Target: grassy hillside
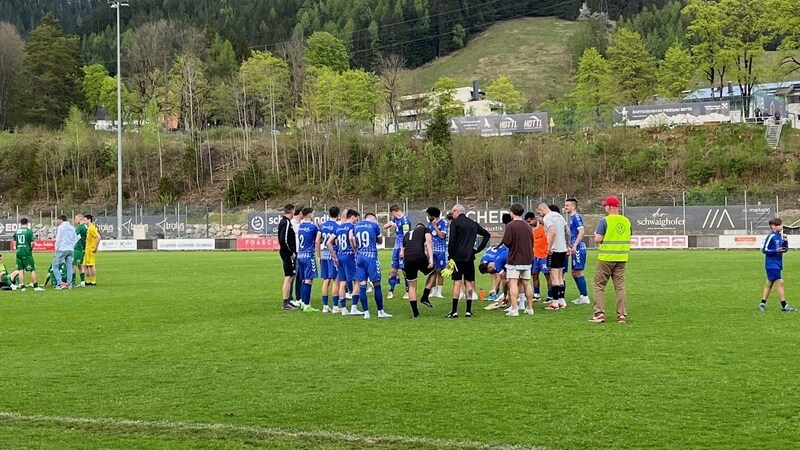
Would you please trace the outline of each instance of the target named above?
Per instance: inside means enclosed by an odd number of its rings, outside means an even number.
[[[567,52],[567,44],[579,24],[554,18],[523,18],[497,24],[472,41],[464,48],[450,55],[438,59],[407,74],[404,85],[408,93],[429,89],[439,77],[446,76],[454,78],[464,85],[469,85],[473,79],[481,80],[483,88],[499,74],[506,74],[528,99],[535,105],[552,95],[558,96],[571,89],[571,62]]]

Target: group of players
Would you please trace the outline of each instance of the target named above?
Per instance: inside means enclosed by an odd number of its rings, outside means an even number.
[[[56,289],[68,289],[74,287],[96,286],[96,257],[101,237],[92,215],[77,214],[74,219],[75,226],[74,230],[77,237],[73,252],[72,280],[67,280],[66,267],[62,267],[50,265],[44,283],[39,283],[34,254],[34,244],[36,237],[27,218],[21,218],[17,231],[13,235],[16,255],[15,270],[10,274],[0,254],[0,290],[25,290],[30,287],[35,291],[44,291],[44,286],[49,284]],[[25,284],[25,272],[30,273],[30,284]]]
[[[286,310],[299,309],[305,312],[319,312],[311,303],[312,284],[316,278],[322,277],[322,312],[371,318],[366,293],[373,291],[378,318],[392,317],[384,308],[384,293],[381,284],[381,269],[377,247],[383,242],[382,229],[393,229],[395,233],[388,297],[393,299],[395,287],[401,284],[399,272],[403,270],[405,281],[405,299],[409,299],[414,317],[418,317],[416,283],[420,273],[428,276],[419,303],[432,308],[430,298],[444,298],[442,291],[444,277],[451,274],[455,266],[448,258],[448,230],[453,214],[443,217],[439,208],[431,207],[426,210],[428,222],[414,225],[397,204],[390,207],[391,219],[381,227],[375,214],[348,210],[344,213],[337,207],[329,208],[329,219],[318,226],[314,222],[314,209],[286,205],[278,229],[284,276],[282,308]],[[564,274],[570,262],[573,277],[580,293],[574,304],[589,304],[588,289],[583,273],[587,254],[586,246],[583,242],[584,230],[583,218],[577,211],[577,200],[570,198],[565,203],[568,221],[564,219],[557,206],[542,204],[533,212],[526,214],[525,219],[531,227],[534,257],[531,267],[534,278],[534,292],[528,303],[541,301],[539,274],[545,274],[547,285],[546,310],[557,310],[566,308]],[[502,244],[488,249],[480,260],[479,272],[491,275],[492,287],[486,299],[494,302],[485,309],[498,309],[510,303],[505,280],[505,262],[509,251]],[[469,281],[453,275],[459,289],[454,289],[455,299],[467,296],[472,300],[484,299]],[[511,221],[511,215],[505,214],[504,225]],[[447,317],[458,317],[451,312]]]

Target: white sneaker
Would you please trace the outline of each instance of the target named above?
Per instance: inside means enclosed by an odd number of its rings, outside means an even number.
[[[440,286],[438,286],[435,291],[435,293],[431,296],[435,298],[443,299],[442,287]]]
[[[36,287],[32,290],[37,291],[45,291],[45,289],[41,287]]]
[[[17,286],[12,284],[11,287],[10,285],[12,291],[13,291],[17,290]]]
[[[290,301],[289,304],[294,307],[296,308],[300,308],[301,306],[301,302],[297,301]]]
[[[409,295],[408,292],[406,292],[403,297],[403,299],[409,299]]]
[[[341,313],[340,312],[340,308],[338,306],[334,306],[332,309],[332,313],[335,314]]]
[[[371,283],[368,283],[367,286],[366,292],[369,293],[369,292],[373,292],[373,287]]]
[[[382,310],[379,310],[378,313],[378,318],[389,318],[394,317],[390,314],[389,314]]]
[[[505,295],[506,294],[502,293],[497,296],[496,301],[499,302],[503,301],[505,297]]]
[[[471,299],[474,300],[479,300],[478,293],[473,291]]]
[[[526,301],[526,297],[525,294],[519,294],[518,297],[518,301],[522,303],[524,303]]]
[[[504,309],[505,312],[510,312],[512,311],[512,307],[510,306]]]
[[[351,311],[350,309],[349,315],[362,315],[363,313],[362,311],[358,310],[359,309],[355,306],[352,306]]]
[[[350,293],[346,293],[345,298],[348,300],[352,300],[352,294]]]
[[[370,315],[369,311],[364,311],[363,314],[363,318],[366,319],[370,319]]]
[[[341,315],[345,316],[349,315],[348,309],[345,307],[343,308],[341,308]]]
[[[80,283],[80,287],[86,287],[85,281],[81,281]]]
[[[533,301],[534,303],[539,302],[541,301],[541,297],[537,296],[534,296]]]
[[[388,299],[393,299],[394,295],[393,292],[390,291],[387,296]]]
[[[322,313],[330,313],[331,311],[331,310],[328,305],[325,305],[323,308]]]
[[[534,314],[534,310],[532,309],[525,309],[525,312],[523,312],[527,315],[532,315]]]
[[[588,296],[582,296],[572,301],[573,304],[577,305],[590,304],[591,302]]]
[[[566,300],[562,298],[558,300],[558,304],[559,308],[563,309],[567,307]]]
[[[519,315],[519,310],[511,310],[506,313],[506,316],[513,317],[518,317]]]

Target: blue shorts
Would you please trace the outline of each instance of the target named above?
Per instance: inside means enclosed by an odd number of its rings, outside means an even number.
[[[778,269],[766,269],[766,273],[768,281],[773,282],[782,279],[782,270]]]
[[[337,279],[337,270],[336,266],[332,260],[320,260],[321,278],[330,280],[331,279]]]
[[[341,255],[338,260],[339,266],[337,275],[338,281],[345,281],[350,282],[355,281],[356,275],[356,264],[355,260],[354,255]]]
[[[576,254],[571,255],[571,269],[574,273],[574,271],[581,271],[585,269],[587,252],[585,245],[580,245]]]
[[[434,268],[438,270],[442,270],[446,268],[447,264],[447,259],[445,251],[440,253],[434,253]]]
[[[368,280],[374,283],[380,281],[381,277],[381,272],[380,261],[376,258],[367,257],[359,254],[357,261],[356,280],[359,282],[364,282]]]
[[[307,259],[305,258],[298,258],[297,261],[296,272],[300,278],[300,279],[305,280],[314,279],[318,277],[316,259],[312,257]]]
[[[400,258],[400,248],[393,248],[391,268],[394,269],[405,269],[403,259]]]
[[[550,271],[548,263],[548,258],[534,258],[532,265],[532,273],[540,273],[549,274]]]

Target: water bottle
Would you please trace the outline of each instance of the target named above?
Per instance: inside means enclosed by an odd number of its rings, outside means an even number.
[[[478,296],[480,301],[486,301],[486,295],[484,289],[480,288],[479,291]]]

